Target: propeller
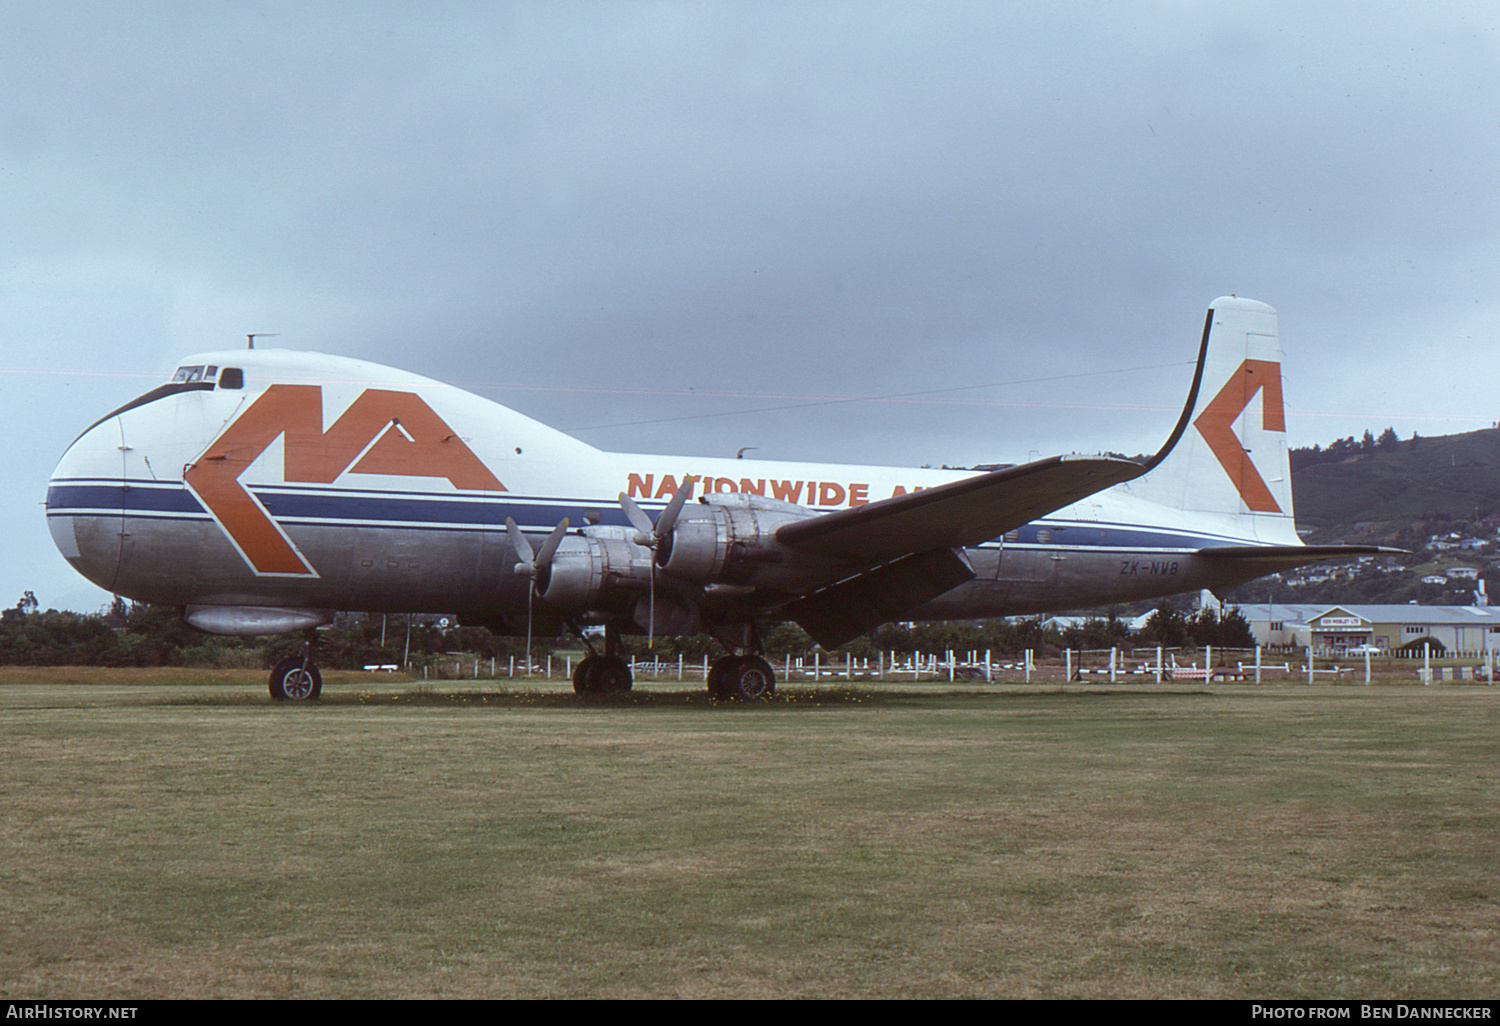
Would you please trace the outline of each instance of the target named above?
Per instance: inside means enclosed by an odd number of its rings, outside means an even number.
[[[696,479],[690,474],[672,496],[668,504],[654,524],[646,513],[624,492],[619,493],[619,501],[630,522],[638,531],[634,543],[650,548],[656,553],[663,541],[668,539],[684,504],[691,497]]]
[[[569,522],[566,517],[556,526],[543,543],[540,552],[535,551],[512,517],[506,517],[507,532],[519,561],[514,566],[514,571],[530,578],[530,585],[528,589],[527,635],[526,656],[528,677],[531,671],[532,613],[533,600],[537,593],[539,579],[544,581],[554,555],[566,531]]]
[[[664,542],[670,542],[672,530],[683,506],[691,496],[696,480],[694,476],[688,474],[672,496],[664,510],[654,523],[629,495],[623,492],[619,493],[619,501],[629,521],[636,529],[635,544],[651,549],[653,553],[653,563],[649,581],[648,647],[654,647],[654,589],[657,565],[661,562],[661,549]]]

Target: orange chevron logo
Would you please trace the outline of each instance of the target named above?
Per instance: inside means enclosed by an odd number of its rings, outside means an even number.
[[[1258,392],[1261,396],[1262,430],[1285,432],[1284,411],[1279,363],[1246,359],[1194,422],[1198,430],[1224,470],[1234,484],[1247,508],[1254,512],[1283,513],[1233,428],[1233,423],[1251,404]]]
[[[197,461],[186,468],[182,480],[215,519],[249,565],[258,575],[319,576],[263,505],[238,479],[278,437],[283,439],[283,481],[330,484],[346,471],[360,474],[440,477],[462,490],[507,490],[452,429],[415,393],[366,389],[325,432],[321,386],[272,385],[216,438]]]

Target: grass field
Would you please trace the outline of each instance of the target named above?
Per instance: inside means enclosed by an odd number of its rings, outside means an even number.
[[[559,684],[330,681],[317,707],[272,706],[258,674],[75,670],[1,673],[0,996],[12,998],[312,997],[967,997],[1490,998],[1500,991],[1500,689],[1481,686],[924,685],[794,688],[764,707],[716,706],[687,686],[650,685],[625,704],[582,706]]]

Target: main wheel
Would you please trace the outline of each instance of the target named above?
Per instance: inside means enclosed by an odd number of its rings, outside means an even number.
[[[576,694],[592,696],[630,692],[633,685],[633,677],[629,666],[624,660],[617,657],[588,656],[574,669],[573,684]]]
[[[321,693],[321,675],[316,665],[300,657],[289,657],[277,663],[270,673],[269,684],[270,697],[276,701],[312,701],[318,699]]]
[[[590,655],[581,660],[574,669],[572,680],[575,693],[582,695],[589,695],[597,693],[599,689],[598,685],[601,668],[603,661],[601,657]]]
[[[737,671],[728,679],[736,698],[743,700],[759,700],[768,699],[774,696],[776,680],[775,672],[767,660],[758,656],[749,656],[741,659]]]
[[[633,677],[629,664],[623,659],[616,657],[604,657],[598,674],[597,691],[603,694],[619,694],[631,691],[633,684]]]
[[[726,657],[716,661],[710,671],[709,687],[712,697],[723,700],[757,701],[773,697],[775,688],[775,672],[766,660],[758,656]]]
[[[736,657],[728,656],[714,660],[709,669],[707,679],[707,688],[711,698],[717,701],[729,700],[731,696],[725,686],[726,671],[739,661]]]

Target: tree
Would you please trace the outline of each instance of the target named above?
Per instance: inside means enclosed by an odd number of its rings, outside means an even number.
[[[1188,622],[1187,629],[1195,643],[1201,647],[1210,645],[1223,648],[1252,648],[1256,644],[1249,624],[1238,610],[1217,611],[1205,607]]]
[[[22,619],[36,612],[38,608],[38,603],[32,591],[27,590],[14,608],[0,612],[0,618],[7,620],[17,620]]]
[[[1166,647],[1181,647],[1189,638],[1187,624],[1183,617],[1167,601],[1163,601],[1151,615],[1136,636],[1139,641]]]

